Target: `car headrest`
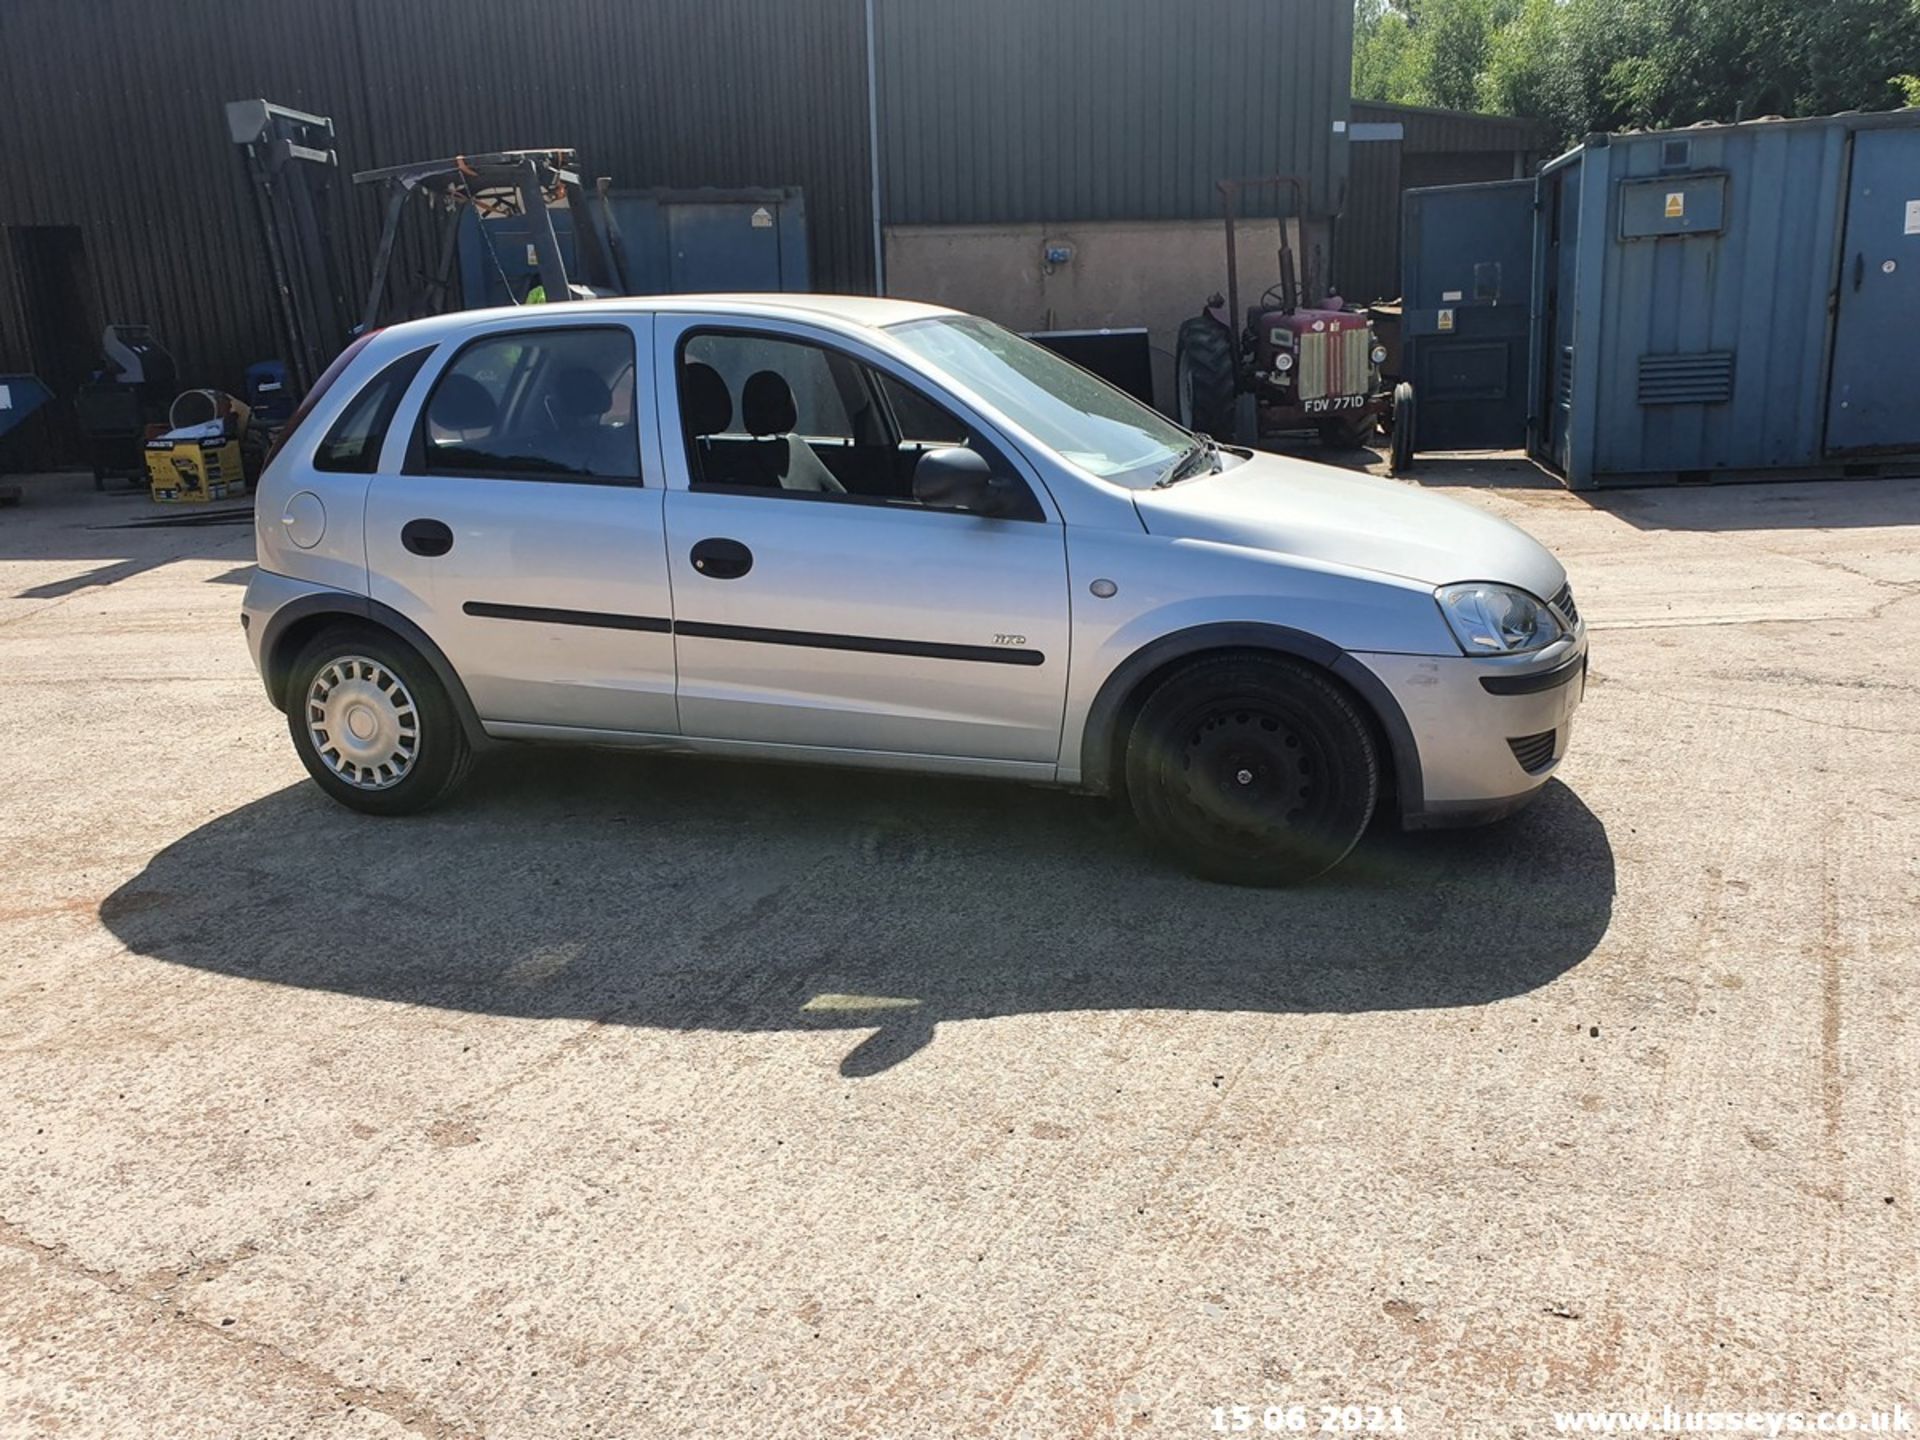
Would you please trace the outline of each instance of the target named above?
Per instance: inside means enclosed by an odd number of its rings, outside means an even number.
[[[555,374],[551,391],[552,404],[556,416],[579,421],[596,420],[605,415],[612,405],[612,393],[606,382],[593,370],[584,366],[575,365],[562,368]]]
[[[428,418],[433,425],[443,430],[464,432],[489,430],[494,423],[496,408],[493,398],[479,381],[468,375],[456,373],[446,377],[435,390],[429,406]]]
[[[730,426],[733,416],[732,399],[725,381],[714,367],[701,362],[692,362],[683,367],[682,396],[688,424],[693,435],[702,437],[722,433]]]
[[[742,413],[744,426],[750,434],[756,436],[782,435],[791,432],[797,422],[797,411],[792,391],[782,376],[770,370],[762,370],[749,377],[742,391]]]

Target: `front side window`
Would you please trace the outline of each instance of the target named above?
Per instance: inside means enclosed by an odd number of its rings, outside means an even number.
[[[1168,473],[1195,444],[1185,430],[1089,372],[991,322],[971,316],[940,316],[889,326],[889,333],[931,366],[981,397],[1062,457],[1097,476],[1134,488],[1149,486]]]
[[[630,332],[621,327],[522,330],[490,337],[465,346],[436,382],[422,414],[418,447],[419,463],[426,472],[496,477],[563,480],[637,480],[640,475],[633,394],[634,352]]]
[[[429,346],[397,359],[385,367],[355,395],[315,452],[314,468],[329,472],[370,474],[375,470],[391,420],[406,389],[433,349]]]
[[[997,475],[1012,476],[1012,469],[956,415],[902,381],[840,351],[803,341],[744,331],[700,331],[682,344],[678,382],[693,489],[764,491],[872,503],[914,506],[914,472],[922,455],[933,448],[973,448],[988,457]],[[1041,516],[1030,494],[1016,512],[1027,519]]]

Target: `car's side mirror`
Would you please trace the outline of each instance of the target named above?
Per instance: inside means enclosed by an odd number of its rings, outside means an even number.
[[[927,450],[917,461],[913,477],[914,498],[926,508],[961,511],[989,517],[1013,514],[1021,508],[1022,488],[1018,480],[994,474],[986,456],[961,446]]]

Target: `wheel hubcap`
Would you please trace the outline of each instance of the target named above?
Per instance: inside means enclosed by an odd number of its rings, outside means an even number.
[[[306,724],[316,754],[339,779],[358,788],[377,791],[399,783],[416,764],[421,743],[417,706],[401,679],[381,663],[361,656],[344,656],[326,663],[315,676],[307,695]]]

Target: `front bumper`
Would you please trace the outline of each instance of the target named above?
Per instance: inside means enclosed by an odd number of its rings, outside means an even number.
[[[1556,770],[1570,743],[1573,715],[1584,697],[1588,641],[1583,628],[1575,636],[1525,657],[1439,657],[1370,653],[1353,656],[1387,688],[1407,721],[1420,762],[1420,794],[1403,799],[1403,825],[1413,829],[1484,823],[1515,811],[1534,797]]]

